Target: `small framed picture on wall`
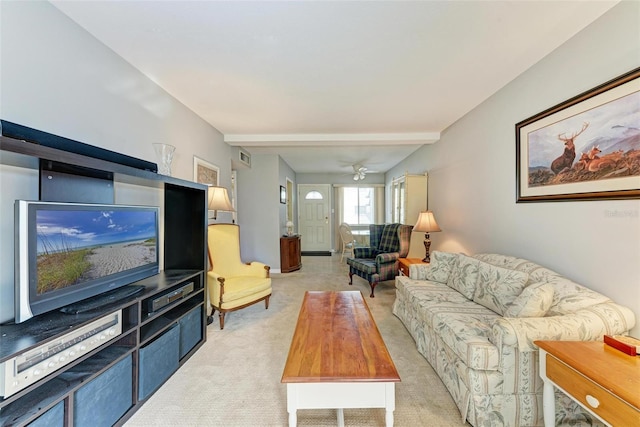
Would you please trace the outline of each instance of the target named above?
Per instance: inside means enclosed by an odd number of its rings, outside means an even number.
[[[219,185],[219,178],[220,168],[196,156],[194,156],[194,181],[201,184],[217,186]]]

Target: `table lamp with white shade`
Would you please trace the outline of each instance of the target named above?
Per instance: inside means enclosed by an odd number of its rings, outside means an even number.
[[[208,210],[213,211],[213,215],[212,219],[217,219],[217,212],[219,211],[232,212],[236,212],[232,205],[229,199],[226,187],[212,186],[208,186]]]
[[[436,221],[432,211],[424,211],[420,213],[418,219],[415,225],[412,230],[418,232],[425,232],[425,237],[424,244],[426,253],[425,258],[421,261],[428,263],[430,262],[430,256],[429,251],[431,242],[429,236],[429,232],[440,232],[441,230],[438,225]]]

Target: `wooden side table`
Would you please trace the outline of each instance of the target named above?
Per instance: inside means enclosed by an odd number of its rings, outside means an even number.
[[[400,258],[398,259],[399,263],[399,267],[400,275],[406,276],[409,277],[409,269],[411,264],[423,264],[428,265],[428,263],[423,262],[422,259],[416,258]]]
[[[600,420],[609,425],[620,426],[640,425],[640,356],[630,356],[599,341],[534,341],[540,348],[540,375],[544,382],[543,399],[544,423],[546,427],[553,427],[555,422],[554,386],[560,390]]]

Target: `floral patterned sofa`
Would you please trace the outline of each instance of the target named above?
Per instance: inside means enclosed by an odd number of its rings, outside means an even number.
[[[397,289],[393,312],[404,324],[414,339],[418,350],[432,366],[448,389],[460,411],[463,419],[475,426],[543,426],[542,381],[538,374],[538,350],[534,340],[602,340],[604,334],[619,334],[628,332],[635,324],[635,316],[631,310],[548,269],[526,260],[497,254],[481,254],[472,256],[434,251],[429,265],[410,265],[410,277],[398,276],[396,282]],[[557,425],[575,425],[581,421],[597,424],[574,403],[560,393],[556,393]]]

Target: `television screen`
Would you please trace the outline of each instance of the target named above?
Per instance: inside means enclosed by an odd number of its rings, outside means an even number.
[[[131,283],[158,272],[158,209],[153,207],[17,201],[16,205],[16,287],[16,321],[23,321],[30,317]]]

